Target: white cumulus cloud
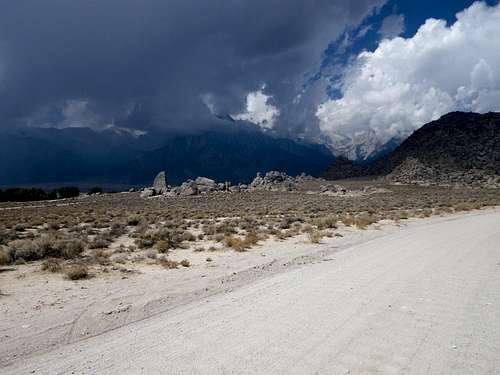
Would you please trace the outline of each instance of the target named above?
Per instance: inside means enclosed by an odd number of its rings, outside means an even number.
[[[262,128],[267,129],[271,129],[280,113],[278,108],[269,103],[269,99],[273,98],[262,91],[266,88],[262,86],[262,89],[248,94],[246,98],[246,108],[245,112],[231,116],[235,119],[238,120],[248,121],[258,125]]]
[[[376,132],[381,139],[387,140],[394,136],[408,133],[450,111],[457,110],[483,112],[500,110],[500,5],[491,7],[482,2],[477,2],[458,14],[454,24],[448,26],[444,20],[428,19],[411,38],[384,39],[374,52],[362,52],[347,69],[340,82],[340,97],[326,101],[318,107],[316,115],[319,119],[322,132],[332,138],[339,135],[351,136],[368,128]]]

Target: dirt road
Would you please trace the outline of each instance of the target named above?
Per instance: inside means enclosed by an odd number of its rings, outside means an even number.
[[[122,374],[126,373],[165,374],[498,374],[500,370],[500,212],[487,212],[408,228],[345,250],[316,264],[311,264],[252,283],[233,292],[220,294],[39,356],[35,356],[1,369],[0,373],[29,373]]]

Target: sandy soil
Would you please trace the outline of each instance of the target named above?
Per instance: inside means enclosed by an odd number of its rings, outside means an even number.
[[[144,266],[135,273],[116,272],[88,280],[71,282],[56,276],[33,271],[33,266],[24,266],[14,271],[0,273],[0,287],[5,296],[0,297],[0,365],[5,373],[62,373],[74,371],[78,373],[264,373],[395,374],[406,373],[423,374],[462,373],[493,374],[500,366],[500,316],[500,209],[476,213],[410,220],[402,228],[383,222],[368,230],[340,229],[344,237],[326,238],[321,245],[312,245],[300,237],[281,242],[269,242],[246,253],[222,252],[210,253],[178,252],[177,259],[188,258],[194,266],[177,270],[165,270],[155,266]]]

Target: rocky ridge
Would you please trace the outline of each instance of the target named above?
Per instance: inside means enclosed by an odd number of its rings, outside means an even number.
[[[273,171],[268,172],[264,175],[258,172],[251,184],[241,184],[233,185],[229,182],[216,182],[215,180],[205,177],[198,177],[194,180],[190,179],[185,181],[179,186],[173,186],[167,185],[165,172],[161,170],[155,178],[152,187],[144,188],[141,192],[141,197],[146,198],[160,196],[164,195],[169,196],[194,196],[204,194],[223,192],[238,192],[264,190],[273,191],[295,191],[300,183],[315,180],[314,177],[304,174],[294,177],[287,175],[285,172]]]
[[[483,169],[472,169],[465,171],[450,171],[443,173],[436,167],[426,165],[416,158],[410,157],[406,159],[384,178],[395,184],[411,184],[423,186],[437,185],[455,187],[466,186],[478,188],[482,187],[489,188],[500,188],[500,176],[486,173]]]
[[[153,186],[145,188],[140,193],[142,198],[173,197],[185,197],[221,193],[237,193],[261,191],[284,192],[295,192],[300,190],[304,190],[304,185],[311,181],[317,188],[313,190],[306,190],[310,194],[319,194],[333,196],[355,196],[391,192],[387,190],[371,187],[367,187],[360,190],[350,190],[340,185],[328,184],[325,180],[307,175],[303,173],[297,176],[289,176],[285,172],[275,171],[271,171],[264,174],[258,173],[250,184],[244,184],[240,183],[234,185],[229,182],[216,182],[215,180],[205,177],[198,177],[193,180],[190,179],[185,181],[179,186],[166,185],[166,175],[163,170],[155,177]]]
[[[366,176],[378,176],[392,183],[402,184],[461,186],[491,188],[500,188],[500,113],[491,113],[481,114],[473,113],[453,112],[423,126],[416,131],[391,153],[368,165],[355,164],[347,160],[336,160],[323,176],[327,179],[333,179],[352,178]]]

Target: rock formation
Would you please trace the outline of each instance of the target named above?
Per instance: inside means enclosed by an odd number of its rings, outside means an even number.
[[[158,174],[155,178],[153,184],[153,188],[156,195],[158,195],[163,194],[167,192],[167,183],[165,170],[158,173]]]
[[[155,179],[153,187],[143,189],[140,196],[146,198],[158,196],[193,196],[201,194],[208,194],[224,192],[229,192],[238,193],[248,191],[266,190],[273,191],[295,191],[300,183],[313,180],[315,179],[308,175],[302,174],[296,177],[292,177],[283,172],[275,171],[271,171],[262,176],[259,172],[250,185],[244,184],[240,184],[232,186],[229,182],[219,183],[207,177],[198,177],[194,180],[187,180],[177,187],[171,187],[167,185],[164,176],[164,172],[160,172]]]

